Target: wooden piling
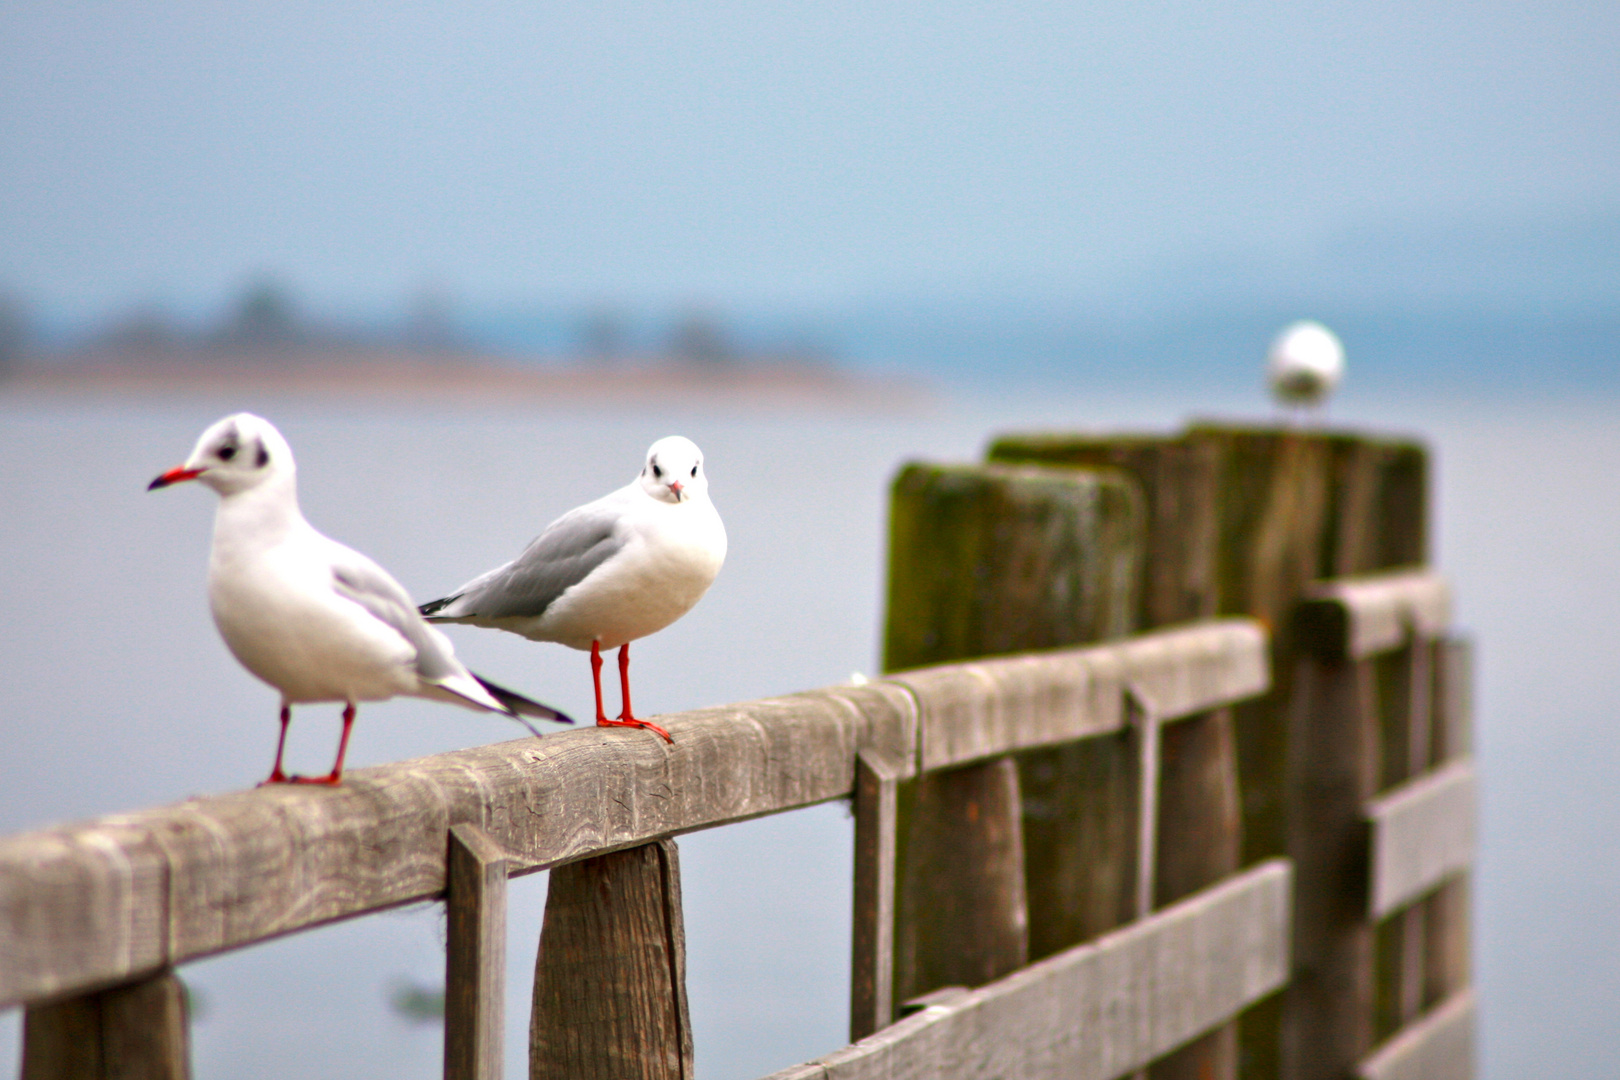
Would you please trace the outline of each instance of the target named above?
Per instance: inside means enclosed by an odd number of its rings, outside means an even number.
[[[685,950],[677,847],[672,840],[663,840],[561,866],[551,872],[536,972],[530,1038],[530,1074],[533,1080],[692,1080],[693,1048],[685,988]]]
[[[1019,755],[1016,772],[1006,763],[989,761],[922,778],[903,791],[896,996],[903,1001],[950,984],[975,985],[1130,918],[1134,875],[1134,762],[1128,737],[1121,736]],[[885,669],[891,671],[943,661],[1060,646],[1118,636],[1132,628],[1141,551],[1141,512],[1138,494],[1122,475],[1027,467],[911,465],[898,476],[893,491]],[[996,906],[967,923],[942,914],[992,900]],[[976,866],[959,855],[963,846],[994,855]],[[1014,875],[1015,852],[1025,866]]]
[[[186,990],[177,975],[167,970],[136,982],[46,1005],[31,1006],[25,1011],[21,1080],[187,1080],[191,1077]]]

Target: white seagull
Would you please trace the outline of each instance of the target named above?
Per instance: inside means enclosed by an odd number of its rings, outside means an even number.
[[[1333,391],[1342,377],[1345,357],[1343,346],[1337,336],[1320,322],[1305,320],[1288,325],[1273,341],[1268,352],[1268,376],[1274,395],[1282,404],[1290,406],[1307,406],[1323,403]]]
[[[357,704],[407,694],[515,717],[539,735],[520,715],[572,723],[564,714],[477,677],[455,658],[450,642],[421,618],[405,590],[373,560],[317,532],[302,515],[297,502],[294,459],[288,444],[272,424],[253,414],[239,413],[216,422],[203,433],[186,462],[151,481],[148,491],[195,479],[219,493],[207,586],[213,618],[230,651],[250,672],[282,693],[281,731],[274,768],[266,783],[339,783]],[[292,704],[343,701],[343,732],[332,773],[319,778],[287,777],[281,766]]]
[[[721,568],[728,547],[723,524],[710,499],[700,449],[686,437],[669,436],[652,444],[641,472],[631,483],[552,522],[518,557],[419,609],[430,621],[462,623],[506,630],[537,641],[553,641],[591,653],[597,725],[646,728],[673,742],[666,730],[633,716],[629,682],[629,642],[665,628],[689,611],[706,592]],[[617,647],[623,709],[617,721],[608,719],[603,709],[601,650]]]

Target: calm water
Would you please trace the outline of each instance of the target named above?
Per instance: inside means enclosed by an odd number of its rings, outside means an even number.
[[[916,413],[521,410],[331,407],[298,400],[70,403],[0,397],[0,470],[7,479],[0,533],[0,615],[8,628],[0,668],[8,704],[0,720],[0,830],[8,831],[250,785],[269,771],[276,697],[233,664],[207,618],[203,576],[214,496],[194,487],[147,495],[144,482],[185,456],[198,431],[227,410],[251,406],[279,423],[299,457],[304,509],[317,526],[378,558],[419,598],[433,596],[507,557],[556,514],[629,479],[654,437],[682,432],[702,445],[731,540],[731,558],[712,592],[687,620],[636,647],[637,704],[658,713],[834,683],[875,668],[886,481],[904,457],[976,457],[993,431],[1034,426],[1168,429],[1187,415],[1267,415],[1259,396],[1182,398],[1083,399],[1071,394],[953,402]],[[1613,1072],[1612,1008],[1620,998],[1620,810],[1614,627],[1620,624],[1620,515],[1612,478],[1620,472],[1620,434],[1613,403],[1350,401],[1335,420],[1427,434],[1440,460],[1438,559],[1459,587],[1458,620],[1480,639],[1479,738],[1487,785],[1477,921],[1487,1077],[1589,1077]],[[712,1080],[755,1077],[843,1043],[851,828],[841,806],[826,806],[681,839],[699,1069]],[[398,988],[442,978],[442,921],[427,905],[318,930],[186,967],[202,1005],[194,1036],[198,1077],[436,1077],[441,1030],[401,1019],[387,1004]],[[515,736],[502,720],[416,701],[364,708],[349,759],[362,766]],[[584,654],[485,631],[451,627],[459,652],[483,673],[585,716],[591,696]],[[508,1076],[523,1076],[529,978],[544,898],[543,874],[513,883]],[[336,709],[301,709],[288,754],[299,771],[326,769],[336,740]],[[18,1017],[0,1013],[0,1062],[16,1060]]]

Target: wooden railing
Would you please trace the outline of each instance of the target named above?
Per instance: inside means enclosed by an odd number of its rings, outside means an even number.
[[[672,835],[856,795],[855,1025],[876,1023],[893,954],[894,785],[916,774],[1135,727],[1143,733],[1144,783],[1150,783],[1157,725],[1258,693],[1267,686],[1264,634],[1253,622],[1227,619],[1096,647],[919,670],[861,687],[843,687],[668,717],[674,745],[595,729],[517,741],[355,772],[336,790],[269,787],[0,840],[0,1004],[25,1004],[25,1076],[121,1075],[108,1062],[85,1066],[87,1047],[131,1043],[130,1031],[181,1031],[151,1050],[184,1076],[182,996],[171,991],[175,964],[323,923],[443,895],[450,905],[447,1011],[447,1076],[499,1075],[505,878],[553,867],[536,993],[537,1065],[568,1065],[568,1075],[623,1075],[617,1053],[673,1061],[673,1068],[638,1065],[633,1075],[690,1075],[690,1036],[683,999],[677,863]],[[1198,900],[948,1004],[939,1002],[850,1053],[889,1053],[914,1030],[928,1046],[978,1030],[997,1011],[1030,1016],[1037,1002],[1128,1002],[1129,1016],[1115,1012],[1112,1055],[1136,1063],[1282,983],[1287,951],[1287,865],[1268,864]],[[663,1001],[614,1002],[640,1025],[599,1038],[560,1030],[592,993],[644,998],[659,985]],[[661,977],[617,983],[603,974],[635,944],[664,955]],[[620,903],[593,919],[570,917],[573,882],[594,877],[591,903]],[[1179,971],[1193,979],[1179,992],[1161,977]],[[1074,1052],[1057,1032],[1045,1055]],[[544,1008],[558,994],[576,1003],[569,1011]]]

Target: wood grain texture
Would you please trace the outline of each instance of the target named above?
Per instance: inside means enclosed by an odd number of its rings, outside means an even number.
[[[888,1025],[893,1016],[895,955],[897,807],[898,770],[882,756],[867,750],[858,754],[854,802],[855,815],[850,1038],[854,1042]]]
[[[1357,1067],[1354,1074],[1357,1080],[1471,1080],[1474,1075],[1476,1010],[1473,994],[1465,990],[1454,995],[1383,1045]]]
[[[1322,582],[1311,587],[1295,619],[1300,646],[1324,659],[1361,659],[1396,649],[1406,643],[1410,634],[1431,639],[1444,631],[1450,618],[1450,591],[1441,577],[1431,572],[1418,570],[1379,574]]]
[[[1280,859],[1260,866],[1140,922],[1037,963],[986,986],[930,1006],[860,1042],[807,1065],[776,1074],[774,1079],[824,1077],[828,1080],[973,1080],[1017,1076],[1057,1076],[1102,1080],[1123,1076],[1237,1014],[1245,1005],[1279,987],[1287,975],[1290,871]]]
[[[1413,902],[1451,876],[1470,868],[1476,852],[1477,785],[1472,762],[1460,759],[1383,793],[1367,805],[1365,813],[1371,827],[1371,879],[1367,902],[1370,916],[1378,919]]]
[[[173,972],[165,971],[132,983],[46,1005],[30,1007],[25,1014],[21,1080],[187,1080],[191,1077],[186,993],[183,984]]]
[[[674,841],[665,840],[563,866],[552,872],[536,969],[530,1037],[530,1076],[536,1080],[692,1080],[693,1047],[685,987],[685,950],[678,857]]]
[[[460,823],[449,830],[447,908],[446,989],[444,1072],[446,1080],[501,1080],[504,1066],[504,1025],[508,863],[504,852],[477,827]]]
[[[930,774],[918,787],[909,822],[908,859],[909,888],[902,892],[896,940],[896,993],[902,1000],[943,987],[983,985],[1026,964],[1029,953],[1024,849],[1018,768],[1011,759],[1003,758]]]

